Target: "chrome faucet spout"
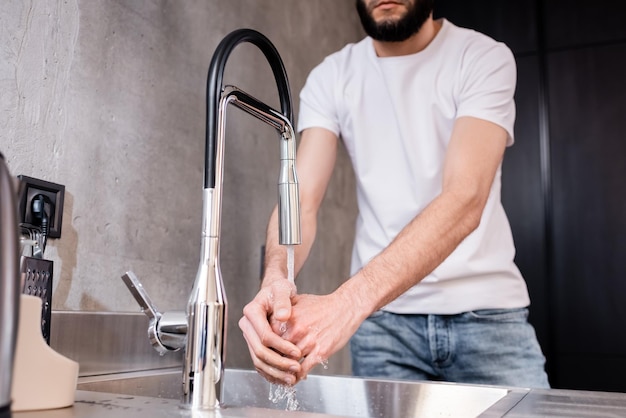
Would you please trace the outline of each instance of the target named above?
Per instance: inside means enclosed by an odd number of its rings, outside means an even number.
[[[219,240],[220,236],[225,132],[226,128],[226,114],[228,105],[232,104],[273,127],[278,131],[281,144],[281,168],[279,179],[280,243],[300,244],[300,213],[297,178],[295,170],[295,136],[293,128],[291,96],[286,72],[278,51],[265,36],[254,30],[242,29],[230,33],[218,45],[210,64],[207,83],[207,122],[203,224],[203,238],[201,252],[201,261],[187,309],[189,324],[187,339],[183,388],[184,402],[195,408],[205,409],[219,407],[220,386],[223,373],[226,336],[226,295],[219,265]],[[281,106],[281,113],[275,110],[241,90],[231,86],[226,88],[222,85],[224,69],[229,55],[236,46],[244,42],[252,43],[262,51],[271,67],[277,85]]]
[[[0,287],[0,417],[10,416],[11,393],[19,310],[20,285],[19,264],[19,246],[16,196],[13,181],[5,164],[3,156],[0,152]]]
[[[226,86],[223,91],[219,109],[219,121],[225,121],[226,107],[231,104],[275,128],[280,133],[280,167],[278,185],[279,240],[280,245],[299,245],[301,242],[299,194],[299,188],[297,175],[295,167],[296,149],[295,132],[291,121],[285,116],[243,91],[234,86]],[[223,132],[223,128],[217,130],[218,134]]]
[[[285,245],[301,244],[299,192],[295,164],[296,149],[290,90],[284,65],[276,49],[264,35],[249,29],[241,29],[228,34],[218,46],[210,64],[207,83],[207,123],[201,247],[201,258],[193,288],[189,297],[185,314],[179,312],[161,313],[157,311],[137,278],[129,271],[123,277],[124,282],[150,319],[149,336],[155,349],[160,352],[174,351],[185,346],[185,356],[183,374],[183,406],[193,409],[214,409],[220,407],[221,387],[224,367],[227,315],[227,301],[219,260],[225,130],[227,108],[231,104],[275,128],[279,134],[280,148],[280,169],[278,181],[279,243]],[[252,43],[262,51],[270,64],[277,84],[282,111],[276,110],[234,86],[222,86],[224,69],[228,58],[235,46],[244,42]]]

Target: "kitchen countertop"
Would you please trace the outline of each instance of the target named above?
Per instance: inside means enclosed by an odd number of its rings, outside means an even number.
[[[229,417],[284,417],[303,418],[349,416],[388,417],[450,417],[459,418],[466,416],[521,418],[536,417],[626,417],[626,394],[618,393],[545,389],[510,388],[425,382],[390,381],[329,376],[312,376],[297,386],[296,398],[301,401],[297,411],[286,411],[284,404],[272,404],[267,395],[273,388],[254,371],[230,370],[226,372],[224,395],[225,408],[215,411],[192,411],[181,408],[179,400],[174,398],[170,390],[163,390],[163,386],[177,385],[178,371],[151,373],[130,378],[113,379],[109,376],[103,386],[93,379],[79,388],[90,387],[90,390],[77,390],[73,407],[54,410],[13,413],[14,418],[98,418],[191,417],[198,418]],[[159,392],[148,397],[135,394],[150,389],[149,379],[159,381]],[[130,383],[125,386],[107,386],[106,382],[117,383],[125,379]],[[113,388],[124,393],[101,392]]]
[[[276,417],[311,418],[323,416],[333,417],[333,415],[323,415],[298,411],[292,411],[270,410],[261,408],[245,407],[231,407],[213,411],[192,411],[181,408],[179,401],[170,399],[134,396],[85,391],[76,391],[76,402],[72,407],[54,410],[12,413],[14,418],[149,418],[182,417],[199,418],[254,417]]]

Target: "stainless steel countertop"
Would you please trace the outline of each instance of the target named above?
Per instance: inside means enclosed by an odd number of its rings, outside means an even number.
[[[390,381],[328,376],[313,376],[296,386],[296,398],[299,402],[298,410],[286,411],[284,402],[273,403],[269,398],[270,386],[256,372],[228,369],[226,373],[224,395],[225,409],[209,412],[198,412],[181,409],[176,388],[180,385],[180,370],[155,371],[119,376],[83,378],[76,393],[76,401],[73,407],[48,411],[14,413],[14,418],[92,418],[196,417],[286,417],[301,418],[349,416],[356,417],[488,417],[526,418],[531,417],[626,417],[626,394],[561,390],[543,390],[424,382]],[[147,392],[152,396],[140,396]]]
[[[159,418],[172,417],[209,418],[244,417],[248,418],[255,417],[271,417],[316,418],[321,416],[320,414],[297,411],[269,410],[261,408],[245,407],[230,407],[214,411],[193,411],[182,409],[179,401],[170,399],[124,395],[85,391],[78,390],[76,394],[76,401],[72,407],[54,410],[12,413],[14,418]],[[333,417],[335,415],[323,415]]]

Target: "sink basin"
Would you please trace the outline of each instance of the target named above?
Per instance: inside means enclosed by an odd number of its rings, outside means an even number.
[[[294,410],[315,414],[354,417],[451,417],[502,416],[528,392],[524,389],[426,382],[391,381],[345,377],[321,376],[311,375],[292,389],[270,384],[254,371],[227,369],[225,373],[222,399],[226,408],[258,408],[280,410]],[[181,399],[181,371],[177,368],[158,371],[128,373],[101,377],[83,377],[79,379],[78,390],[173,399]]]

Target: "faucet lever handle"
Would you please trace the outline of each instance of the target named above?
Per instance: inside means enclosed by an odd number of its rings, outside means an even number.
[[[122,279],[133,296],[140,306],[143,312],[153,321],[157,321],[161,315],[159,312],[141,283],[135,274],[131,271],[127,271],[122,277]]]
[[[170,312],[160,313],[157,309],[136,275],[131,271],[127,271],[122,277],[122,279],[141,308],[143,313],[150,319],[148,331],[148,336],[155,350],[161,354],[164,354],[169,351],[176,351],[185,346],[187,330],[187,318],[185,312],[174,311]]]

